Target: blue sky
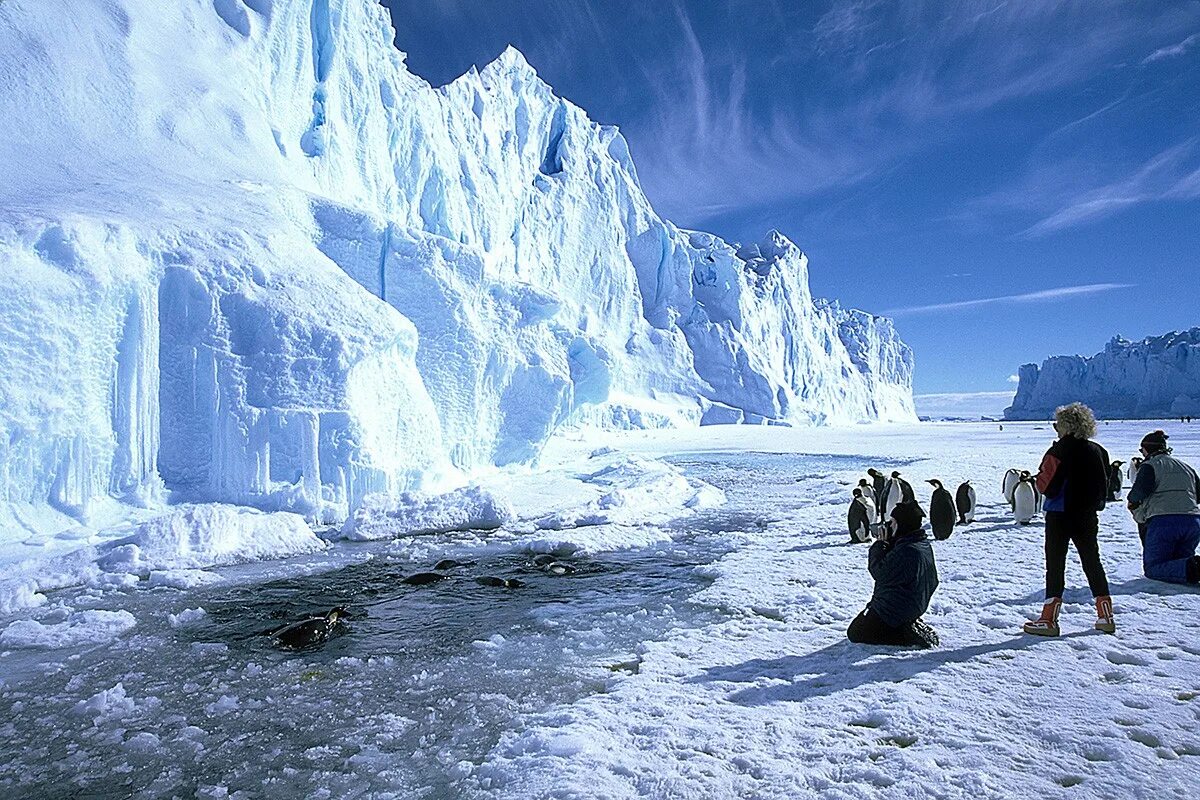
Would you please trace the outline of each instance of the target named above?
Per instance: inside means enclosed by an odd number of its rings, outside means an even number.
[[[681,226],[710,230],[732,241],[752,240],[777,227],[808,252],[814,293],[890,316],[917,356],[916,393],[1005,391],[1020,364],[1058,353],[1097,353],[1115,333],[1134,339],[1200,323],[1200,2],[845,1],[797,3],[784,0],[668,2],[633,0],[387,0],[411,69],[437,86],[491,60],[510,43],[520,49],[545,80],[600,122],[619,125],[628,139],[644,188],[658,211]]]

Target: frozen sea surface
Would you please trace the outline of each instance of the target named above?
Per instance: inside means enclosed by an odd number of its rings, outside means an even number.
[[[4,653],[4,749],[0,785],[21,793],[43,796],[185,795],[247,792],[248,796],[407,796],[452,797],[507,731],[520,730],[523,716],[570,704],[639,672],[645,643],[679,628],[715,624],[724,611],[688,600],[713,579],[706,568],[734,547],[742,536],[768,527],[776,511],[763,507],[764,474],[777,474],[779,495],[795,495],[795,481],[826,474],[829,458],[726,453],[675,460],[691,474],[730,489],[730,504],[665,526],[667,541],[646,547],[561,558],[576,571],[559,577],[536,568],[531,553],[482,547],[475,553],[454,538],[421,537],[421,553],[447,546],[471,565],[447,571],[448,579],[426,587],[402,584],[402,577],[431,568],[433,560],[413,561],[411,544],[337,545],[354,554],[350,563],[327,572],[297,559],[297,574],[256,581],[261,566],[224,570],[225,583],[183,590],[162,586],[121,593],[78,588],[52,594],[51,603],[67,609],[131,615],[136,624],[126,637],[50,650],[20,649]],[[355,615],[345,631],[318,649],[297,653],[281,652],[262,631],[337,605],[348,605]],[[516,577],[526,585],[512,590],[478,585],[475,576]],[[266,575],[288,574],[287,562],[274,562]]]
[[[1051,433],[1041,425],[925,425],[812,430],[716,429],[616,436],[615,447],[668,461],[726,491],[727,504],[664,524],[647,546],[566,554],[577,573],[554,577],[534,570],[527,541],[455,535],[387,543],[341,543],[325,554],[218,570],[225,583],[188,588],[74,589],[55,592],[35,617],[47,626],[93,611],[98,644],[6,650],[0,661],[0,795],[37,797],[142,796],[523,798],[924,797],[1189,797],[1200,787],[1200,593],[1140,578],[1139,546],[1125,511],[1115,504],[1102,515],[1101,545],[1117,609],[1117,636],[1098,635],[1078,565],[1069,561],[1062,639],[1022,637],[1018,627],[1041,603],[1041,526],[1017,526],[998,493],[999,478],[1008,466],[1034,466]],[[936,545],[942,584],[927,617],[944,639],[933,652],[901,652],[849,645],[843,631],[869,595],[864,548],[845,544],[844,513],[850,488],[868,465],[903,471],[927,503],[929,477],[975,480],[981,503],[976,523]],[[257,634],[285,620],[348,602],[359,614],[343,635],[312,652],[283,653]],[[398,584],[399,577],[427,569],[442,555],[477,561],[450,580],[422,588]],[[1100,438],[1117,459],[1131,454],[1145,424],[1104,426]],[[512,591],[478,586],[469,578],[482,573],[521,578],[528,586]],[[1171,432],[1179,455],[1196,462],[1200,438],[1183,426]]]

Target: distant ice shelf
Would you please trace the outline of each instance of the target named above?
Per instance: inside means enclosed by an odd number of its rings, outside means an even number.
[[[1099,416],[1111,419],[1148,419],[1200,415],[1200,327],[1133,342],[1117,336],[1108,343],[1103,351],[1093,356],[1053,356],[1040,365],[1026,364],[1020,368],[1017,392],[1011,406],[1005,410],[1005,418],[1014,420],[1049,419],[1057,406],[1076,401],[1087,403]]]

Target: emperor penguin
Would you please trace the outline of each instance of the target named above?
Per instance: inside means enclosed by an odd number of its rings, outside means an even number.
[[[900,487],[902,496],[901,497],[901,502],[915,502],[915,494],[911,485],[906,480],[902,478],[899,471],[893,471],[891,474],[892,479],[898,483]]]
[[[1024,525],[1030,523],[1037,511],[1039,493],[1034,485],[1032,476],[1025,472],[1020,478],[1013,492],[1013,509],[1016,520],[1019,524]]]
[[[884,506],[886,501],[886,485],[887,479],[882,473],[873,468],[869,468],[867,472],[871,479],[873,491],[873,501],[877,508],[882,512]]]
[[[301,649],[321,644],[343,625],[342,620],[350,615],[345,607],[335,607],[323,616],[313,617],[277,628],[268,632],[278,646],[287,649]]]
[[[1137,474],[1144,460],[1141,456],[1134,456],[1129,463],[1126,474],[1131,484],[1136,481]]]
[[[959,524],[967,524],[973,522],[976,508],[976,493],[969,481],[964,481],[958,488],[956,492],[956,505],[959,516]]]
[[[892,511],[902,500],[903,493],[900,485],[895,478],[887,479],[884,490],[884,498],[883,503],[880,508],[881,518],[885,521],[889,519]]]
[[[851,543],[866,543],[870,537],[871,527],[875,517],[873,505],[868,505],[869,499],[860,488],[854,488],[853,493],[853,498],[848,509],[847,520]]]
[[[929,479],[927,482],[933,485],[934,489],[930,504],[929,518],[934,537],[938,540],[945,540],[951,535],[958,515],[953,498],[938,479]]]
[[[1015,468],[1010,468],[1005,472],[1002,483],[1002,492],[1005,500],[1011,506],[1014,504],[1013,493],[1020,478],[1021,471]]]
[[[1124,462],[1119,460],[1112,461],[1109,475],[1108,492],[1108,500],[1114,502],[1118,500],[1121,491],[1123,487],[1123,476],[1121,467]]]
[[[878,511],[873,487],[869,485],[866,479],[860,479],[859,484],[857,488],[861,493],[862,498],[867,506],[874,521],[878,516]]]

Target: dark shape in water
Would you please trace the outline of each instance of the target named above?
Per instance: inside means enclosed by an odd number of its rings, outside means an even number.
[[[524,582],[514,578],[507,579],[494,576],[482,576],[475,578],[475,582],[484,586],[508,588],[519,588],[524,586]]]
[[[572,574],[576,572],[575,567],[564,563],[555,561],[542,566],[542,569],[549,574],[560,575]]]
[[[345,607],[334,607],[324,616],[314,617],[277,628],[267,632],[275,641],[278,646],[287,649],[301,649],[321,645],[345,624],[341,621],[350,616]]]
[[[443,559],[436,563],[433,568],[436,571],[445,571],[461,567],[473,566],[476,562],[472,561],[463,562],[452,559]]]
[[[533,557],[532,562],[536,567],[544,567],[557,561],[557,559],[554,555],[548,554],[540,554]]]
[[[402,583],[410,585],[419,586],[431,584],[445,579],[447,576],[432,572],[420,572],[401,579]]]

